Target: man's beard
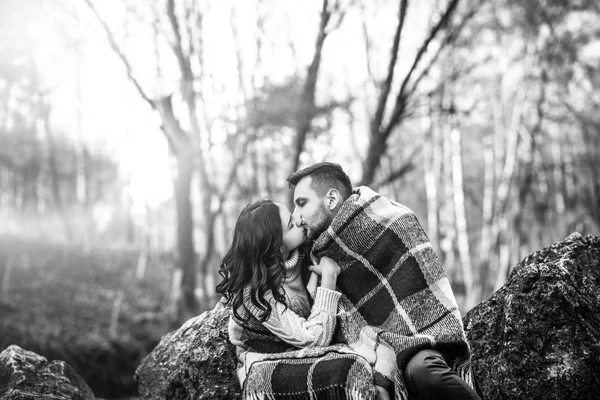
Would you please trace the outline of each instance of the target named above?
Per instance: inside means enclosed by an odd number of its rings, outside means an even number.
[[[314,241],[320,236],[320,234],[327,230],[331,223],[333,219],[333,212],[328,212],[322,204],[317,212],[317,220],[314,226],[309,226],[307,233],[307,238]]]

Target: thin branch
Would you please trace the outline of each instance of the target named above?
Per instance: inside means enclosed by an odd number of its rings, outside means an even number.
[[[248,91],[246,88],[246,82],[244,76],[244,67],[245,67],[242,55],[243,48],[240,42],[240,34],[237,27],[237,16],[235,7],[231,7],[230,12],[230,26],[234,44],[234,49],[237,69],[238,75],[238,83],[239,87],[244,99],[244,104],[249,104],[250,98]]]
[[[365,39],[364,43],[365,45],[365,49],[367,74],[370,81],[374,81],[370,59],[371,61],[371,43],[368,32],[366,19],[365,15],[366,11],[364,4],[365,3],[361,3],[361,14],[363,15],[362,22],[362,26],[363,34]]]
[[[577,119],[579,123],[583,125],[587,125],[593,122],[590,118],[586,117],[584,113],[578,110],[566,99],[562,99],[558,101]]]
[[[196,21],[195,23],[198,30],[198,40],[197,47],[195,47],[195,52],[200,71],[199,72],[200,76],[199,79],[204,82],[208,81],[209,77],[206,70],[205,66],[204,49],[204,39],[203,35],[204,29],[204,15],[200,12],[196,12]],[[202,90],[197,93],[199,100],[203,103],[201,104],[206,104],[206,99]],[[207,125],[207,131],[209,138],[209,143],[212,143],[210,136],[211,129]]]
[[[166,96],[157,100],[155,103],[156,108],[160,115],[163,123],[162,127],[165,134],[173,151],[177,155],[179,155],[186,151],[189,151],[188,144],[188,134],[183,129],[174,114],[172,104],[172,96]]]
[[[194,54],[195,50],[194,26],[194,22],[193,20],[196,13],[195,7],[197,2],[191,2],[193,3],[185,8],[185,19],[184,17],[186,31],[188,42],[188,53],[190,56],[191,59],[191,54]]]
[[[478,2],[463,19],[454,30],[447,32],[434,56],[430,60],[427,66],[421,70],[420,74],[415,80],[411,88],[407,93],[407,97],[411,97],[417,89],[420,81],[427,75],[447,45],[451,43],[460,33],[469,20],[474,16],[480,4]],[[469,72],[477,66],[477,64],[473,64],[469,67],[464,69],[463,71]],[[453,74],[453,79],[455,79],[459,76],[457,72]]]
[[[153,15],[154,17],[152,25],[153,29],[153,42],[155,55],[156,67],[156,75],[159,82],[161,82],[164,77],[163,70],[161,64],[161,60],[160,43],[159,39],[161,35],[161,23],[158,11],[153,9]]]
[[[415,168],[414,160],[420,153],[422,149],[422,145],[419,145],[413,149],[413,150],[401,165],[397,168],[391,172],[384,178],[380,180],[373,184],[373,187],[379,187],[387,185],[392,183],[396,180],[399,179]]]
[[[396,99],[396,103],[388,126],[385,131],[385,137],[389,136],[394,127],[399,120],[404,109],[405,104],[404,103],[406,96],[405,90],[412,76],[419,64],[422,58],[427,51],[430,44],[435,38],[440,30],[447,24],[452,14],[456,8],[460,0],[451,0],[437,24],[433,27],[428,37],[423,43],[417,53],[412,65],[402,83]]]
[[[465,66],[461,69],[456,69],[448,76],[448,80],[455,81],[461,76],[469,76],[477,68],[491,60],[494,56],[487,56],[485,60],[480,63],[472,63]],[[446,80],[440,82],[432,89],[427,93],[432,94],[441,92]],[[415,85],[408,94],[412,94],[417,90],[417,86]],[[467,114],[474,109],[474,105],[473,107],[468,109],[468,112],[463,110],[462,114]],[[462,112],[459,110],[455,110],[459,113]]]
[[[306,78],[303,87],[298,109],[296,112],[296,139],[294,147],[294,154],[292,162],[292,171],[296,171],[299,166],[300,155],[304,148],[308,131],[309,131],[315,112],[315,92],[322,56],[322,52],[327,35],[327,27],[332,13],[328,9],[328,0],[323,0],[321,14],[321,18],[312,61],[308,68]]]
[[[326,34],[328,35],[340,27],[347,13],[347,8],[343,9],[342,10],[340,4],[339,0],[336,0],[335,4],[333,8],[333,12],[330,12],[330,14],[334,14],[337,16],[337,20],[332,25],[332,26],[327,29],[326,30]]]
[[[262,8],[263,6],[263,0],[258,0],[257,9],[256,32],[255,44],[256,46],[256,58],[255,65],[252,72],[251,77],[252,91],[255,92],[256,87],[256,83],[258,79],[258,71],[261,66],[263,61],[261,53],[263,48],[263,38],[265,34],[265,28],[264,30],[266,16],[265,18]]]
[[[145,92],[137,79],[134,75],[131,65],[129,61],[115,39],[114,35],[106,23],[102,18],[93,4],[91,0],[83,0],[88,6],[93,13],[97,20],[102,26],[109,41],[111,47],[121,60],[126,68],[127,75],[136,88],[141,97],[153,108],[155,108],[155,104]]]
[[[390,59],[388,66],[388,73],[385,81],[383,82],[377,108],[373,122],[374,126],[378,131],[381,127],[386,106],[394,76],[394,72],[397,60],[400,39],[406,16],[406,12],[408,4],[408,0],[401,0],[398,13],[398,25],[395,34],[392,47]]]
[[[182,45],[182,37],[178,20],[177,19],[174,0],[167,0],[167,15],[175,37],[175,41],[170,43],[177,59],[184,82],[192,82],[192,74],[191,67],[188,60],[186,59]]]

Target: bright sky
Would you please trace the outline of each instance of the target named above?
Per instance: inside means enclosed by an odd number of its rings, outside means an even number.
[[[124,178],[129,180],[129,192],[134,203],[134,208],[139,210],[147,204],[152,207],[172,196],[172,187],[167,143],[160,129],[160,120],[134,89],[127,77],[120,61],[109,47],[106,37],[101,30],[88,27],[84,37],[75,38],[81,42],[79,53],[75,51],[74,46],[70,48],[52,23],[38,23],[32,23],[37,37],[44,40],[36,42],[36,56],[45,82],[52,90],[52,110],[51,120],[55,130],[63,132],[77,141],[80,130],[87,147],[94,149],[101,149],[109,154],[113,154],[119,163]],[[74,21],[64,20],[71,23],[65,28],[76,32],[78,28]]]

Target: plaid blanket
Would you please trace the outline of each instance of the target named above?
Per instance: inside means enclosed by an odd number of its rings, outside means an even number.
[[[450,366],[470,385],[474,387],[470,363],[470,351],[463,328],[460,313],[448,280],[426,235],[413,212],[407,208],[376,193],[367,187],[359,187],[344,203],[328,229],[314,243],[311,255],[314,263],[324,255],[333,259],[342,267],[336,286],[342,292],[338,322],[341,327],[341,334],[333,341],[345,343],[368,360],[373,367],[376,383],[390,389],[393,385],[396,400],[409,398],[404,380],[403,369],[410,358],[425,347],[440,350],[450,362]]]
[[[230,322],[230,334],[234,331],[238,360],[237,375],[242,387],[242,398],[252,400],[275,399],[288,400],[316,399],[333,400],[351,399],[360,400],[371,400],[376,396],[376,390],[373,384],[372,368],[369,362],[346,345],[340,344],[324,347],[313,347],[298,349],[284,342],[266,328],[254,317],[241,307],[239,311],[244,321],[239,321],[232,315]]]
[[[238,373],[242,386],[244,399],[258,400],[269,399],[293,400],[310,399],[337,400],[347,399],[364,400],[371,400],[377,395],[373,383],[373,377],[370,364],[361,356],[352,351],[348,346],[338,344],[326,347],[312,347],[280,353],[261,353],[246,351],[239,354],[240,366]]]

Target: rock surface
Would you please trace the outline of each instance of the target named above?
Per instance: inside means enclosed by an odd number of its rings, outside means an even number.
[[[135,374],[140,396],[145,400],[175,400],[192,399],[196,400],[213,399],[240,399],[240,388],[235,373],[236,358],[235,349],[229,342],[227,328],[229,316],[228,310],[219,303],[214,309],[189,320],[179,329],[165,336],[158,345],[142,362]]]
[[[80,400],[94,400],[94,394],[84,380],[67,364],[63,361],[50,361],[43,357],[14,345],[13,344],[0,353],[0,400],[29,400],[46,399],[61,400],[65,399]]]
[[[506,284],[487,300],[481,303],[465,315],[463,320],[474,355],[474,370],[485,400],[512,399],[516,400],[557,399],[600,399],[600,238],[589,236],[584,239],[578,234],[572,234],[566,240],[531,254],[515,267]]]

